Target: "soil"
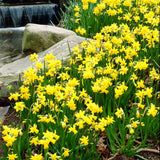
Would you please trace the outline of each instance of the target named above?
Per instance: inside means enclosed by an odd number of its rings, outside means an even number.
[[[144,158],[146,158],[143,160],[160,160],[160,152],[158,153],[154,153],[153,150],[156,151],[158,151],[160,148],[160,144],[158,145],[153,143],[151,146],[152,146],[151,150],[149,151],[139,152],[138,154]],[[19,120],[18,115],[12,107],[11,106],[8,112],[5,117],[5,119],[3,123],[3,125],[10,125],[11,123],[13,124],[15,124],[13,123],[18,124]],[[116,154],[118,155],[116,155],[112,157],[110,157],[102,156],[101,160],[142,160],[142,158],[140,158],[136,156],[135,156],[128,158],[124,155]],[[1,158],[4,154],[4,152],[1,144],[3,143],[2,135],[0,131],[0,160]],[[106,152],[108,152],[106,147],[105,153]],[[103,147],[102,145],[101,147]]]

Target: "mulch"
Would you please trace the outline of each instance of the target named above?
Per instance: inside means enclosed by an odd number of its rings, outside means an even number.
[[[10,107],[8,112],[5,117],[5,119],[3,123],[3,125],[10,125],[11,123],[13,124],[15,124],[13,123],[18,124],[19,120],[18,115],[12,107]],[[160,160],[160,153],[158,154],[159,153],[154,153],[150,151],[143,151],[145,152],[140,152],[139,155],[143,157],[147,160]],[[124,155],[118,154],[116,156],[109,158],[104,156],[103,155],[101,159],[104,160],[142,160],[142,159],[135,156],[128,158]],[[4,152],[1,144],[3,143],[2,135],[0,131],[0,160],[1,158],[4,154]],[[152,149],[159,150],[160,148],[160,143],[159,145],[155,144],[156,145],[152,144]],[[106,149],[107,151],[107,148]]]

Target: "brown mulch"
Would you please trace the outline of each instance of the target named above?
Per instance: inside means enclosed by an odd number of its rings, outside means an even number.
[[[124,155],[118,154],[114,155],[116,156],[110,157],[110,152],[106,145],[106,144],[103,143],[103,137],[101,137],[100,140],[102,142],[99,142],[98,147],[98,152],[101,153],[102,153],[102,158],[100,159],[105,160],[142,160],[142,159],[136,156],[135,156],[128,158]],[[11,106],[8,112],[5,117],[5,119],[3,123],[3,125],[9,125],[12,123],[10,122],[17,124],[18,124],[19,120],[18,115],[12,107]],[[143,157],[147,159],[148,160],[160,160],[160,153],[155,153],[151,151],[146,151],[142,152],[139,152],[138,154]],[[3,143],[2,135],[0,132],[0,160],[2,156],[3,156],[4,152],[1,144]],[[152,149],[156,150],[160,150],[159,149],[160,146],[156,145],[152,145]]]
[[[102,160],[142,160],[142,158],[137,157],[139,156],[134,156],[127,158],[125,155],[116,153],[116,154],[111,156],[111,153],[108,147],[107,146],[106,142],[107,140],[107,134],[104,132],[103,131],[100,135],[99,142],[98,140],[97,147],[98,153],[101,153]],[[150,145],[150,148],[146,148],[142,151],[141,151],[136,154],[142,157],[146,160],[160,160],[160,144],[158,144],[152,140],[147,140],[148,145]],[[138,141],[134,142],[140,144],[140,142]]]

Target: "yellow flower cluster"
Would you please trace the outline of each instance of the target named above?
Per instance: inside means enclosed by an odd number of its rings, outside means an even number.
[[[12,147],[13,143],[16,141],[18,136],[22,136],[23,135],[21,130],[17,128],[12,128],[5,125],[3,125],[3,132],[2,130],[3,137],[2,137],[5,142],[6,142],[6,146],[8,147]]]
[[[77,32],[75,33],[80,33],[80,35],[84,35],[86,32],[87,31],[83,28],[79,27],[75,30]]]
[[[159,17],[160,9],[159,5],[160,1],[158,0],[149,1],[143,0],[144,1],[126,0],[111,0],[113,1],[107,0],[103,0],[99,1],[95,0],[96,1],[86,0],[82,0],[74,6],[74,10],[75,14],[73,18],[75,23],[79,26],[80,26],[86,30],[88,35],[92,35],[96,34],[95,31],[98,31],[108,23],[112,22],[122,21],[135,28],[135,24],[138,24],[136,25],[142,24],[146,26],[139,25],[141,26],[142,27],[140,31],[143,35],[143,38],[145,38],[149,41],[150,45],[155,45],[148,39],[150,39],[152,34],[155,34],[150,32],[144,32],[149,30],[151,29],[147,26],[149,25],[153,27],[158,27],[159,22]],[[98,20],[105,20],[110,22],[101,22],[101,24],[98,23]],[[157,32],[158,30],[157,29],[152,32]],[[88,19],[89,17],[90,21],[88,23]],[[94,32],[95,33],[90,33],[90,32]],[[88,24],[89,26],[85,25]],[[105,18],[108,17],[107,19]]]
[[[17,154],[15,154],[11,153],[13,154],[8,154],[8,158],[7,156],[8,160],[14,160],[18,158]]]

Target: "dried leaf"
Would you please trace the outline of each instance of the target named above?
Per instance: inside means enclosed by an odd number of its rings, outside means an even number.
[[[105,143],[105,138],[104,137],[100,137],[99,141],[98,141],[96,146],[97,146],[98,153],[101,153],[102,157],[103,160],[104,158],[104,160],[110,156],[110,151],[106,144]]]

